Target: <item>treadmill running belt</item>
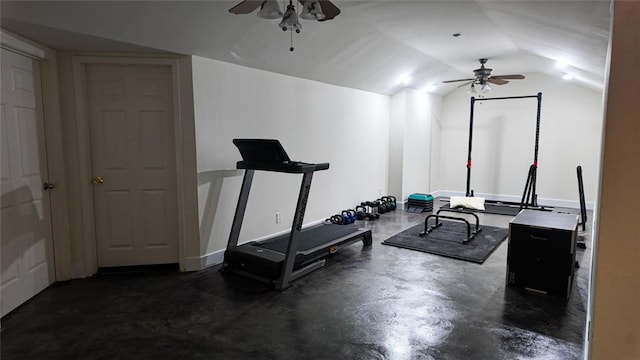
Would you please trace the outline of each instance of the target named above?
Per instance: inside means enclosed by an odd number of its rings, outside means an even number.
[[[297,251],[304,251],[319,246],[328,241],[342,237],[357,231],[357,227],[353,225],[344,225],[326,224],[317,226],[302,230]],[[287,233],[260,244],[260,247],[284,253],[286,253],[288,241],[289,233]]]

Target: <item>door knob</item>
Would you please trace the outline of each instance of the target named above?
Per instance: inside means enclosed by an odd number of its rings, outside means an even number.
[[[52,183],[46,182],[43,185],[43,189],[46,190],[53,190],[55,187],[56,186]]]
[[[97,185],[100,184],[104,183],[104,179],[100,176],[97,176],[92,179],[92,183]]]

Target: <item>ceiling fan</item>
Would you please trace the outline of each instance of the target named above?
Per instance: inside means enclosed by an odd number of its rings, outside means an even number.
[[[245,0],[229,9],[229,12],[235,14],[249,14],[259,8],[258,16],[262,18],[271,19],[275,19],[282,18],[282,22],[278,25],[284,30],[288,30],[287,25],[294,28],[299,33],[301,27],[298,22],[297,27],[293,24],[297,22],[297,16],[296,9],[294,4],[295,0],[290,0],[284,13],[281,11],[277,0]],[[340,14],[340,9],[328,0],[298,0],[303,7],[299,17],[309,20],[326,21],[334,18]]]
[[[506,80],[514,80],[523,79],[526,77],[520,74],[508,75],[497,75],[491,76],[492,68],[486,68],[485,65],[488,59],[484,58],[479,60],[481,65],[480,68],[473,70],[475,78],[460,79],[443,81],[443,83],[466,82],[465,84],[460,85],[460,87],[471,83],[470,92],[477,92],[474,85],[480,85],[482,92],[490,91],[489,83],[499,85],[504,85],[510,82]]]
[[[282,19],[278,26],[285,31],[289,30],[297,33],[301,32],[302,26],[298,20],[298,15],[296,7],[294,3],[300,2],[302,6],[302,10],[299,15],[300,18],[310,20],[316,20],[321,22],[333,19],[342,12],[330,0],[288,0],[289,2],[284,13],[281,11],[277,0],[244,0],[228,10],[234,14],[248,14],[260,8],[257,14],[260,17],[266,19]],[[291,35],[291,44],[290,51],[294,51],[293,42],[293,35]],[[284,5],[287,0],[282,0]]]

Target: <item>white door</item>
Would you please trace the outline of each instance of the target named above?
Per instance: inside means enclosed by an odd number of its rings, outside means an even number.
[[[98,64],[87,66],[88,104],[91,140],[98,267],[178,263],[177,198],[172,83],[171,68],[167,66]]]
[[[0,311],[2,317],[55,281],[51,222],[50,218],[49,195],[43,188],[43,182],[47,181],[46,160],[44,137],[44,127],[40,97],[38,62],[24,56],[2,49],[1,73],[0,138],[1,163],[0,167],[1,211],[1,262]]]

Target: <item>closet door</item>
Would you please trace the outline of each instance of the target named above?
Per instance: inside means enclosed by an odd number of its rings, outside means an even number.
[[[47,181],[46,154],[40,88],[39,63],[35,60],[2,48],[1,76],[2,82],[0,113],[0,145],[1,159],[0,163],[1,217],[1,260],[0,311],[3,316],[47,287],[55,281],[49,192],[51,188]]]

